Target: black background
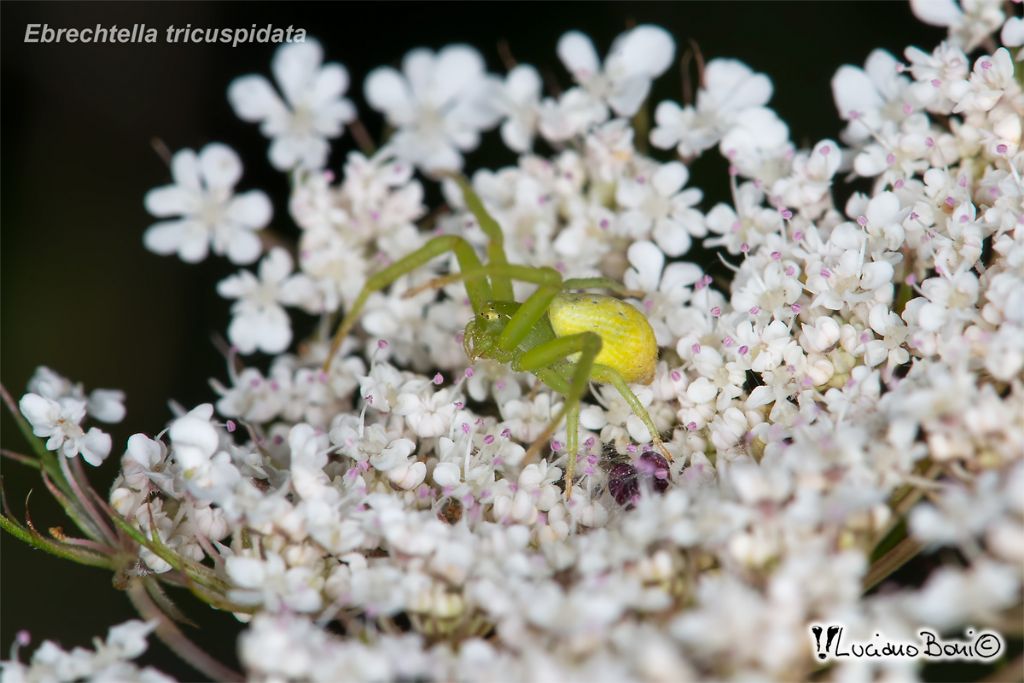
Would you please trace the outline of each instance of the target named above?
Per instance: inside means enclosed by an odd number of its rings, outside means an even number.
[[[285,179],[266,162],[267,142],[253,125],[236,120],[225,98],[227,84],[236,76],[256,72],[268,75],[274,45],[165,45],[162,34],[169,25],[202,27],[297,26],[321,40],[328,60],[344,62],[353,78],[350,93],[372,133],[380,132],[380,122],[362,99],[362,79],[373,66],[397,63],[409,48],[467,42],[481,51],[493,72],[502,70],[495,45],[504,38],[517,60],[548,69],[564,84],[569,81],[554,52],[558,37],[568,29],[582,29],[593,37],[602,55],[616,35],[633,23],[659,23],[675,35],[680,55],[688,38],[697,41],[706,58],[737,57],[775,81],[772,105],[789,125],[794,142],[805,145],[840,132],[828,82],[841,63],[862,64],[872,48],[883,47],[898,55],[907,44],[930,49],[942,39],[943,31],[917,23],[904,2],[509,4],[389,4],[5,3],[2,7],[2,273],[2,381],[17,398],[36,365],[45,364],[88,388],[115,387],[127,391],[128,418],[110,430],[115,444],[111,459],[92,475],[99,491],[107,490],[129,434],[158,432],[169,418],[168,398],[190,407],[213,398],[206,379],[224,376],[224,363],[209,340],[226,329],[229,303],[215,295],[215,283],[236,268],[217,258],[195,266],[144,251],[140,238],[152,220],[141,204],[146,190],[169,182],[169,172],[149,144],[157,136],[173,150],[219,141],[238,149],[246,169],[239,189],[261,188],[275,200],[274,228],[293,233],[287,215]],[[103,571],[78,567],[27,548],[3,534],[0,648],[5,651],[18,629],[29,629],[35,646],[43,638],[56,639],[66,647],[83,644],[134,613]],[[24,44],[25,25],[44,22],[55,28],[143,24],[160,30],[160,41],[154,45]],[[31,509],[38,528],[64,523],[33,473],[4,461],[4,484],[19,515],[28,489],[37,488]],[[216,655],[231,662],[238,625],[230,615],[214,614],[182,595],[182,604],[205,628],[192,634]],[[727,196],[724,164],[701,161],[690,182],[706,190],[704,209]],[[143,659],[186,680],[197,676],[156,643]],[[470,157],[469,169],[512,162],[492,134],[483,149]],[[674,67],[656,86],[655,99],[680,99],[679,70]],[[4,448],[28,450],[6,413],[2,420]],[[337,168],[352,145],[347,135],[336,144],[330,166]]]

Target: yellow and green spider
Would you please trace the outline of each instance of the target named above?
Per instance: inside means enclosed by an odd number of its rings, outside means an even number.
[[[514,370],[533,373],[546,385],[565,396],[563,406],[529,448],[525,459],[533,458],[552,436],[564,417],[566,421],[566,497],[571,494],[579,441],[580,403],[591,381],[613,385],[648,429],[657,448],[668,460],[672,460],[649,414],[629,387],[630,383],[651,384],[659,351],[648,320],[634,307],[612,296],[573,290],[603,289],[620,294],[631,294],[620,282],[600,277],[565,279],[553,268],[509,264],[505,255],[501,228],[463,177],[456,178],[468,207],[489,239],[486,251],[489,263],[483,264],[470,244],[462,237],[451,235],[435,236],[418,249],[369,277],[337,329],[325,365],[326,370],[372,294],[441,255],[453,252],[461,271],[434,279],[414,291],[462,280],[475,315],[465,328],[464,347],[471,362],[481,357],[509,364]],[[538,285],[525,302],[515,302],[512,280]]]

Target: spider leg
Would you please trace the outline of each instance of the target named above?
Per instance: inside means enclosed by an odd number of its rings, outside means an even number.
[[[568,459],[565,477],[566,486],[565,491],[566,498],[571,498],[579,441],[580,402],[576,401],[566,412],[566,447],[568,455]]]
[[[493,264],[487,267],[487,272],[478,274],[461,272],[453,273],[437,277],[408,290],[403,293],[403,298],[410,298],[427,289],[437,289],[461,280],[465,281],[488,274],[493,278],[495,273],[509,276],[513,279],[519,279],[511,272],[512,266],[505,268]],[[642,298],[646,295],[645,291],[628,289],[625,285],[612,279],[601,277],[573,278],[565,280],[562,284],[562,291],[585,289],[605,289],[621,296],[633,298]]]
[[[529,459],[536,455],[557,428],[563,417],[570,415],[574,416],[571,425],[567,423],[568,435],[567,441],[568,453],[566,487],[567,496],[571,494],[572,476],[575,470],[578,444],[578,423],[580,402],[589,385],[596,356],[600,353],[602,342],[600,336],[590,331],[553,339],[526,351],[513,362],[514,369],[534,372],[548,368],[578,353],[578,357],[572,364],[572,375],[565,393],[565,401],[562,408],[528,449],[525,457]]]
[[[647,294],[641,290],[633,290],[629,289],[623,284],[613,279],[602,277],[589,277],[587,278],[574,278],[566,279],[563,283],[563,290],[584,289],[606,289],[621,296],[633,298],[642,298]]]
[[[502,278],[535,284],[539,286],[515,312],[499,337],[499,346],[506,351],[512,351],[525,339],[547,312],[552,300],[561,292],[563,283],[561,276],[556,270],[548,267],[537,267],[509,264],[492,264],[469,268],[464,268],[459,272],[431,281],[446,284],[460,280],[465,282],[468,290],[471,283],[487,278],[493,283]]]
[[[500,226],[486,209],[481,199],[473,189],[468,180],[463,175],[451,175],[458,185],[468,208],[476,219],[481,229],[488,236],[487,256],[490,263],[496,265],[507,265],[508,261],[504,249],[504,236]],[[506,276],[500,274],[492,279],[492,284],[494,300],[503,301],[515,301],[510,279]]]
[[[593,370],[593,378],[597,381],[612,384],[619,392],[630,407],[635,415],[640,418],[649,431],[654,444],[669,462],[673,460],[672,456],[665,446],[653,421],[646,409],[629,387],[619,372],[608,366],[595,364]]]
[[[449,235],[432,238],[420,248],[370,276],[342,320],[335,334],[323,370],[328,370],[343,341],[357,320],[370,295],[388,286],[402,276],[424,265],[434,258],[448,252],[454,252],[461,269],[472,271],[481,268],[481,263],[469,243],[461,237]],[[475,312],[479,313],[493,297],[490,284],[486,279],[474,279],[466,284],[467,295]]]

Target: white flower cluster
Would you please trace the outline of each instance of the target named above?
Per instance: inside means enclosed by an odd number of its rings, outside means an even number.
[[[94,639],[94,651],[78,646],[67,652],[53,641],[46,640],[34,651],[28,665],[19,661],[17,649],[30,643],[28,632],[19,632],[10,660],[0,662],[0,679],[5,683],[22,683],[49,682],[60,683],[86,680],[98,683],[171,683],[174,679],[151,667],[139,668],[130,661],[142,655],[147,649],[147,636],[156,628],[156,623],[131,620],[110,628],[105,640]]]
[[[647,680],[804,678],[816,669],[808,624],[839,621],[857,635],[910,636],[917,627],[1004,626],[1021,593],[1024,531],[1024,166],[1020,63],[992,37],[1020,46],[1020,19],[1006,19],[998,3],[978,1],[938,12],[936,3],[913,3],[924,19],[950,26],[950,39],[930,52],[908,47],[904,62],[882,50],[838,71],[832,83],[843,134],[802,150],[771,108],[772,81],[734,59],[710,59],[693,103],[658,103],[649,142],[673,158],[653,158],[630,121],[675,55],[674,40],[658,27],[638,26],[616,39],[604,61],[582,33],[567,33],[556,50],[576,85],[544,99],[536,69],[522,64],[500,79],[465,45],[410,52],[396,69],[378,68],[365,79],[366,99],[396,131],[377,153],[350,153],[338,179],[326,167],[329,140],[353,117],[344,67],[322,63],[320,46],[284,46],[272,66],[285,103],[261,76],[233,83],[230,98],[241,118],[262,121],[275,167],[292,171],[291,214],[302,231],[296,262],[280,247],[265,254],[257,276],[245,271],[222,282],[218,292],[237,301],[228,334],[237,351],[274,353],[267,371],[232,365],[216,406],[207,403],[176,417],[163,437],[132,436],[109,501],[144,534],[191,561],[210,563],[231,586],[226,597],[239,613],[257,613],[240,642],[241,661],[254,680]],[[327,347],[320,333],[287,356],[293,332],[284,305],[328,315],[351,304],[369,274],[417,248],[432,233],[463,235],[483,252],[487,239],[451,182],[443,181],[449,209],[428,215],[416,173],[456,170],[484,131],[498,124],[507,147],[521,154],[514,167],[476,171],[471,183],[504,232],[509,262],[553,267],[570,277],[603,276],[623,280],[654,328],[661,356],[652,385],[634,388],[675,457],[671,463],[638,447],[653,437],[618,394],[598,387],[582,409],[578,479],[572,499],[563,496],[564,429],[555,435],[549,458],[527,463],[524,450],[562,406],[562,396],[490,360],[468,368],[460,334],[471,313],[462,284],[401,296],[440,272],[427,266],[370,298],[362,319],[363,343],[347,345],[329,373],[320,370]],[[249,237],[270,218],[257,195],[229,196],[240,171],[222,147],[175,155],[175,187],[155,190],[147,202],[153,213],[186,217],[146,233],[149,247],[195,261],[212,248],[239,263],[255,260]],[[965,562],[936,570],[923,585],[863,596],[877,581],[870,553],[907,515],[909,537],[929,551],[954,547]],[[40,390],[21,403],[39,434],[89,458],[75,411]],[[686,164],[715,146],[728,161],[732,201],[703,209]],[[914,662],[858,660],[834,667],[836,678],[911,677]],[[696,240],[721,249],[732,281],[718,288],[712,267],[681,261]],[[869,179],[870,189],[837,205],[835,182],[839,173]],[[167,560],[144,548],[140,556],[153,573],[173,570]],[[336,620],[344,638],[321,628]],[[554,152],[530,152],[539,139]]]
[[[80,384],[74,384],[48,368],[43,366],[38,368],[28,384],[28,392],[20,400],[19,407],[36,436],[48,438],[45,445],[48,450],[59,452],[71,459],[80,454],[85,461],[94,466],[100,465],[109,454],[112,446],[111,437],[97,427],[92,427],[87,431],[80,425],[87,415],[92,418],[107,423],[118,423],[125,417],[124,394],[121,390],[97,389],[86,396]]]

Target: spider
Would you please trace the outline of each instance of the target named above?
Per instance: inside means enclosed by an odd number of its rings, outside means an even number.
[[[629,387],[629,383],[651,384],[659,351],[648,320],[635,308],[613,296],[573,290],[607,290],[624,296],[638,295],[612,279],[599,277],[565,279],[553,268],[508,264],[503,245],[503,232],[464,177],[455,177],[468,207],[489,239],[486,251],[489,263],[483,264],[470,244],[458,235],[441,235],[428,240],[423,246],[370,276],[340,323],[324,365],[326,371],[371,295],[444,253],[454,252],[460,272],[436,278],[404,294],[409,297],[423,290],[462,280],[474,313],[464,332],[464,348],[471,362],[483,357],[510,364],[514,370],[529,372],[565,397],[563,406],[527,450],[526,461],[536,456],[565,418],[567,434],[566,498],[571,497],[579,440],[580,403],[591,381],[613,385],[650,432],[655,445],[668,460],[672,459],[646,409]],[[522,303],[514,300],[512,280],[538,285]]]

